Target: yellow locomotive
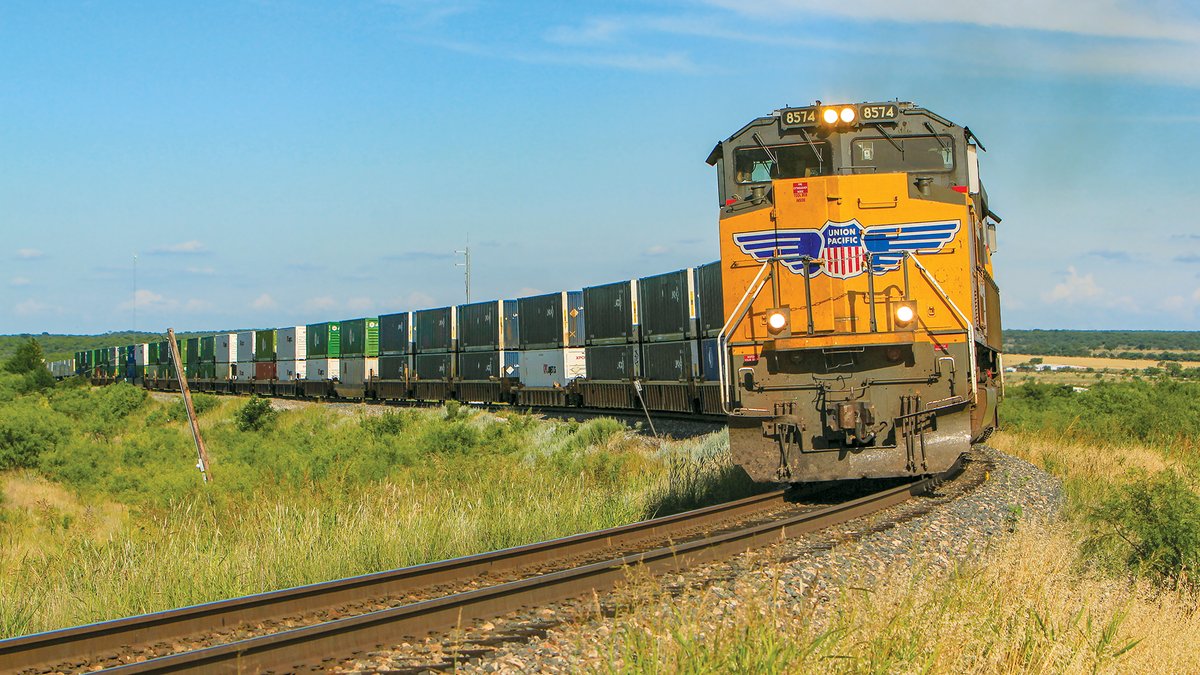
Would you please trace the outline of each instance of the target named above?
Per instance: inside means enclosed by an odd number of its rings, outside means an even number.
[[[995,429],[1002,382],[999,291],[991,272],[998,218],[990,209],[979,175],[980,142],[968,129],[909,102],[825,105],[783,109],[754,120],[715,148],[707,161],[718,170],[722,282],[727,320],[719,336],[722,404],[728,416],[733,457],[755,480],[792,482],[930,474],[948,469],[963,451]]]

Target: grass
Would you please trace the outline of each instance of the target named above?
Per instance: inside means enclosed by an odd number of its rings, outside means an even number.
[[[517,413],[494,415],[457,407],[372,414],[315,406],[267,411],[259,400],[197,397],[201,425],[212,458],[214,483],[201,484],[192,443],[177,402],[152,400],[133,387],[114,386],[98,390],[67,385],[0,406],[0,455],[7,450],[18,466],[0,474],[0,636],[11,636],[481,552],[615,525],[751,492],[755,487],[729,464],[727,435],[720,433],[692,440],[657,443],[603,417],[583,423],[543,421]],[[4,418],[18,431],[52,419],[16,444],[3,442]]]

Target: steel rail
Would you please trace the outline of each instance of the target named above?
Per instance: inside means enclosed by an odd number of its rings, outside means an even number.
[[[240,641],[112,668],[107,673],[239,673],[278,669],[289,670],[342,658],[434,632],[444,631],[527,607],[544,605],[607,590],[626,578],[629,568],[634,565],[653,573],[679,570],[858,518],[903,503],[911,497],[931,490],[944,478],[961,473],[961,461],[945,474],[916,481],[840,504],[679,544],[497,585]]]
[[[222,627],[281,618],[485,575],[495,574],[648,539],[664,539],[785,505],[785,491],[780,490],[677,514],[601,530],[506,549],[364,575],[30,635],[0,641],[0,671],[31,670],[109,654]]]

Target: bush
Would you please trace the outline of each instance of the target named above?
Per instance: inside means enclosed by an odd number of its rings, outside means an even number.
[[[220,402],[220,398],[213,395],[201,393],[194,393],[192,397],[193,408],[197,417],[201,417],[206,413],[216,408]],[[186,421],[188,417],[182,395],[167,407],[165,413],[165,420],[171,422]]]
[[[402,412],[386,412],[381,415],[365,417],[362,421],[362,427],[369,433],[378,438],[385,436],[399,434],[409,429],[416,420],[416,414],[410,411]]]
[[[1107,547],[1114,547],[1117,555],[1131,571],[1160,583],[1182,581],[1197,582],[1200,569],[1200,498],[1180,475],[1167,469],[1154,475],[1136,474],[1133,480],[1119,488],[1092,511],[1090,518],[1099,528],[1099,533],[1087,543],[1092,552],[1102,552]]]
[[[240,431],[256,431],[264,429],[270,426],[274,420],[277,413],[272,407],[269,400],[254,395],[240,408],[234,414],[235,424]]]
[[[15,468],[27,468],[36,466],[40,455],[45,452],[53,450],[69,438],[71,426],[69,419],[45,406],[32,403],[20,402],[0,409],[0,470]]]

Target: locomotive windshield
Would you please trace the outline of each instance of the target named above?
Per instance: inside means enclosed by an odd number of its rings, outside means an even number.
[[[865,170],[881,173],[894,172],[941,172],[954,170],[953,140],[946,136],[928,136],[906,137],[893,136],[890,140],[884,137],[857,139],[851,143],[851,157],[853,166],[856,171]]]
[[[765,182],[775,179],[799,178],[829,174],[832,166],[829,144],[824,142],[815,142],[811,144],[779,145],[769,146],[769,150],[762,147],[754,146],[739,148],[735,151],[735,176],[739,184]]]

